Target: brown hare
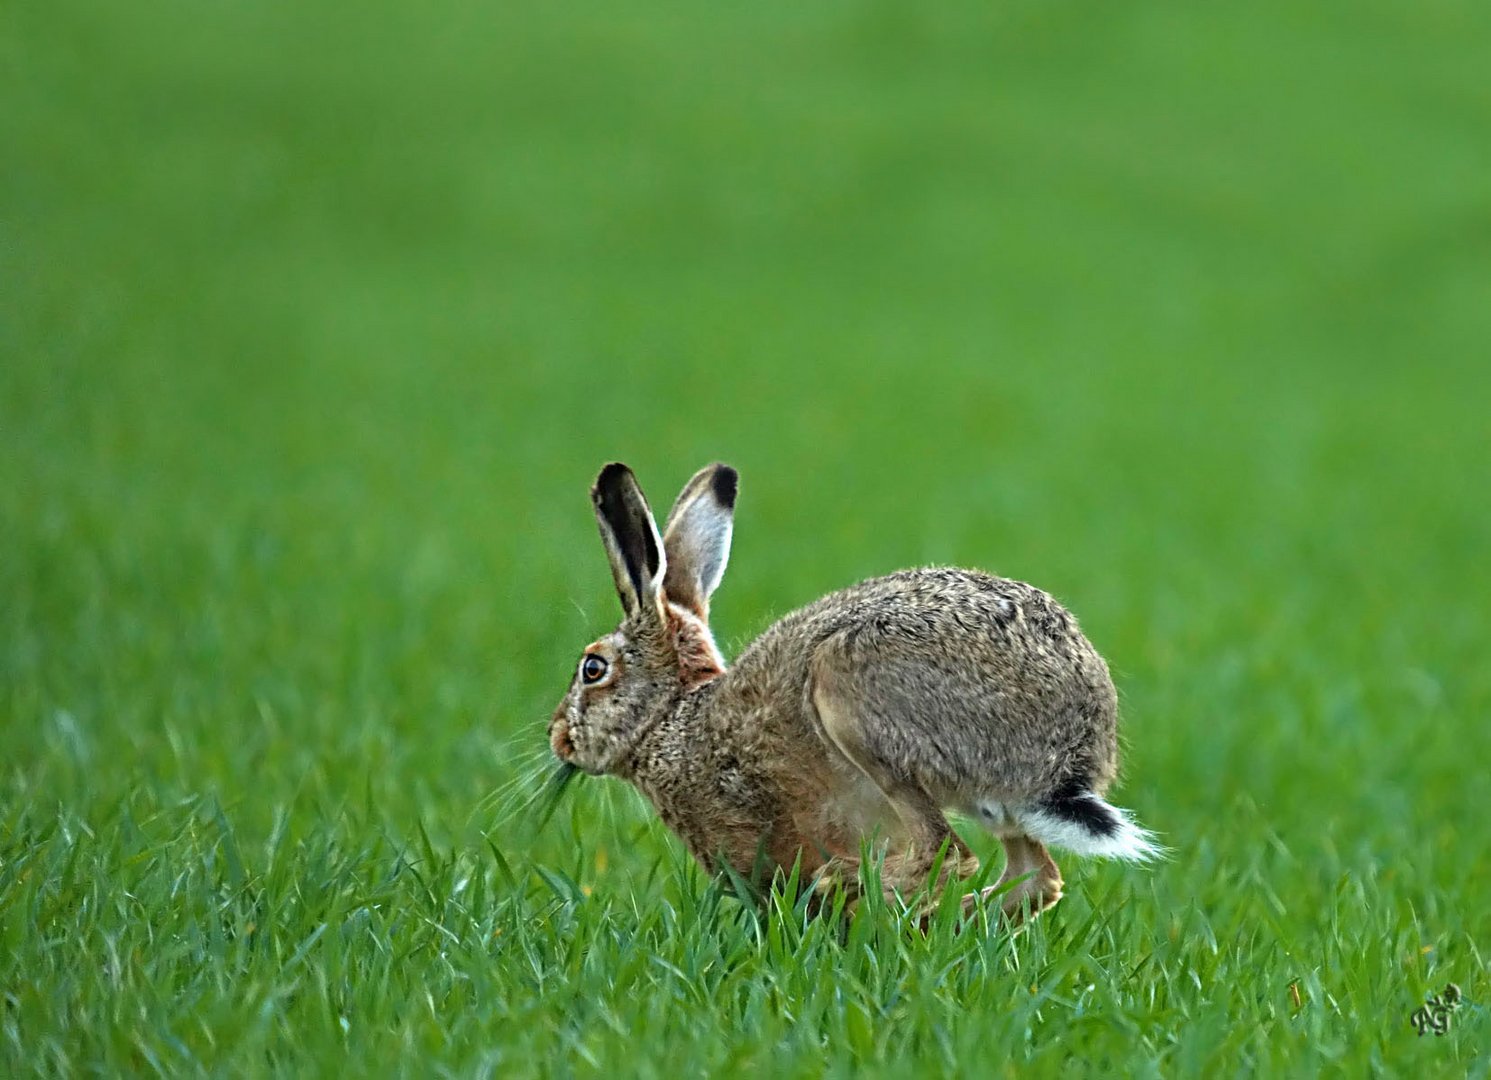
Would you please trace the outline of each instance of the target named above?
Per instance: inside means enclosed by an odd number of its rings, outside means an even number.
[[[1016,918],[1041,912],[1061,898],[1062,879],[1047,844],[1084,854],[1143,860],[1159,853],[1150,834],[1102,797],[1117,772],[1117,697],[1106,665],[1068,612],[1047,593],[1026,584],[964,569],[913,569],[862,582],[785,616],[751,644],[728,670],[708,628],[709,601],[726,570],[738,473],[721,463],[699,471],[681,492],[661,533],[631,470],[618,463],[603,468],[591,493],[625,618],[617,629],[585,647],[573,680],[549,727],[556,757],[593,774],[616,775],[635,784],[708,870],[728,866],[755,882],[797,862],[825,888],[840,884],[854,896],[863,842],[882,844],[885,893],[909,896],[924,885],[944,846],[943,879],[968,877],[978,870],[977,858],[951,828],[943,811],[967,813],[1001,839],[1008,859],[996,886],[1004,912]]]

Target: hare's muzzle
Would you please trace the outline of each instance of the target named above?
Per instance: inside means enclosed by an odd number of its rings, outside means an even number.
[[[569,728],[567,720],[557,718],[550,726],[550,742],[551,748],[556,757],[565,762],[569,762],[574,753],[574,747],[569,734]]]

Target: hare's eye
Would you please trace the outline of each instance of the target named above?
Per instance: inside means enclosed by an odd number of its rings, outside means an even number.
[[[585,657],[581,666],[581,674],[583,682],[587,684],[592,684],[599,681],[606,673],[608,665],[604,658],[597,655],[592,654]]]

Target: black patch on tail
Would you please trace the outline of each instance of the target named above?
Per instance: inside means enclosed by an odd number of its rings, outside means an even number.
[[[1052,815],[1080,826],[1093,835],[1104,838],[1111,838],[1120,831],[1122,823],[1110,808],[1091,792],[1086,779],[1072,778],[1065,782],[1050,796],[1040,804],[1040,809]]]

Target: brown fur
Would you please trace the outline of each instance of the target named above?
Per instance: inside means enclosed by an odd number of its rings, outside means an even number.
[[[693,688],[725,672],[724,662],[707,627],[699,616],[670,602],[667,606],[667,631],[672,640],[677,659],[680,681],[685,689]]]
[[[1106,666],[1064,607],[1030,585],[963,569],[910,570],[861,583],[815,602],[771,626],[727,671],[707,627],[708,599],[725,568],[735,487],[734,471],[715,465],[696,474],[675,505],[656,561],[646,537],[659,535],[630,471],[609,465],[597,483],[598,517],[626,615],[618,630],[591,647],[612,658],[604,685],[586,687],[577,674],[550,727],[555,754],[592,772],[616,775],[635,783],[703,865],[761,879],[800,860],[804,871],[853,890],[863,842],[881,845],[885,889],[904,895],[917,891],[945,846],[944,879],[970,876],[978,862],[944,817],[945,807],[977,815],[1008,848],[1002,904],[1013,915],[1038,912],[1060,898],[1061,876],[1043,845],[1025,831],[1031,823],[1082,839],[1085,815],[1101,830],[1110,807],[1097,801],[1117,773],[1116,695]]]

